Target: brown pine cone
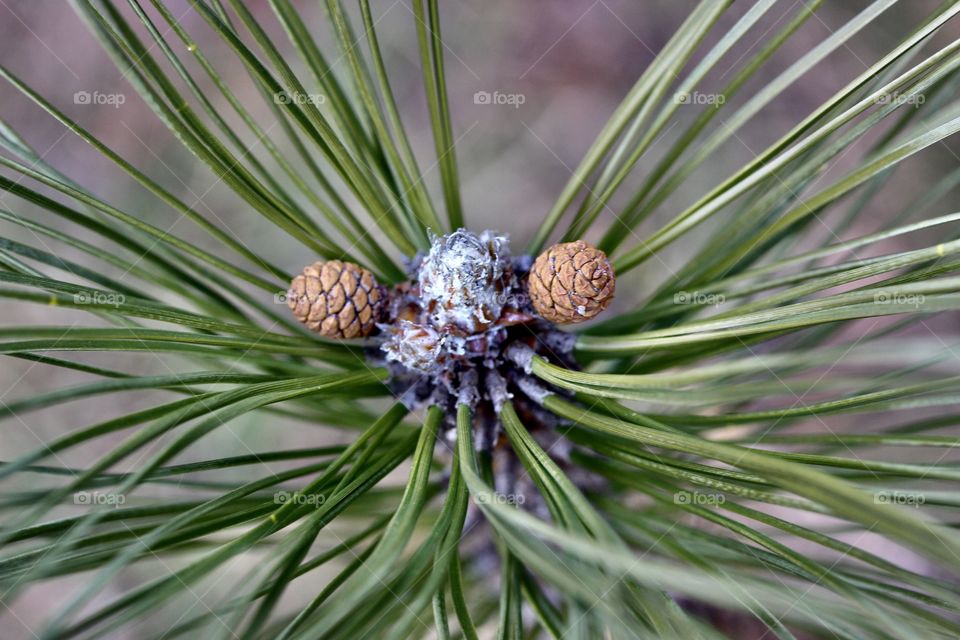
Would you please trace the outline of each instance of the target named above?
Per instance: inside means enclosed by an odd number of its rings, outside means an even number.
[[[528,291],[534,308],[541,317],[556,324],[578,323],[591,319],[605,309],[614,297],[615,283],[615,274],[604,252],[583,241],[555,244],[538,256],[533,265],[528,280]]]
[[[387,297],[385,289],[379,285],[371,272],[354,263],[332,260],[325,262],[317,262],[305,268],[302,274],[294,277],[287,295],[287,302],[294,315],[311,330],[329,338],[346,339],[366,337],[374,331],[386,305]]]

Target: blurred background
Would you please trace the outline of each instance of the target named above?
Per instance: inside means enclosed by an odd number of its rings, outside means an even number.
[[[696,3],[684,0],[466,0],[441,3],[448,85],[467,220],[474,230],[490,228],[509,233],[518,251],[525,245],[615,107]],[[60,0],[0,0],[0,63],[127,160],[273,262],[295,274],[316,257],[252,211],[170,134],[107,56],[67,2]],[[823,101],[888,52],[940,2],[936,0],[901,2],[793,85],[746,125],[638,230],[638,238],[659,227],[790,129]],[[122,174],[113,164],[4,82],[0,94],[0,117],[56,168],[118,208],[215,252],[214,242]],[[432,193],[441,201],[431,132],[422,86],[413,13],[407,0],[372,2],[396,97]],[[150,394],[128,393],[93,402],[74,402],[24,416],[7,416],[0,433],[0,458],[8,460],[66,432],[156,403]],[[876,230],[927,191],[935,179],[960,166],[957,140],[947,140],[904,164],[857,225],[842,232],[843,238]],[[188,457],[203,457],[204,449],[225,456],[261,449],[319,445],[351,437],[337,430],[297,426],[249,414],[207,438]],[[166,3],[207,56],[282,149],[289,147],[237,59],[183,0]],[[828,0],[734,98],[738,105],[869,4],[865,0]],[[40,391],[78,384],[89,376],[8,357],[0,365],[0,403],[28,397]],[[709,223],[619,284],[617,308],[629,309],[688,256],[711,231]],[[0,638],[26,638],[75,580],[64,580],[30,592],[9,611],[0,610]],[[747,57],[792,16],[801,2],[780,2],[706,80],[706,89],[723,86]],[[169,373],[178,370],[169,358],[146,354],[79,354],[76,359],[133,373]],[[1,304],[3,324],[72,324],[78,316],[52,307]],[[295,1],[336,69],[345,65],[327,28],[321,1]],[[680,107],[675,121],[640,162],[635,179],[655,164],[697,111]],[[266,2],[247,1],[297,70],[303,69]],[[0,206],[48,224],[60,224],[49,216],[4,193]],[[80,466],[115,443],[106,440],[56,462]],[[855,151],[838,158],[818,184],[849,171],[863,156]],[[750,3],[740,2],[725,14],[701,52],[742,15]],[[205,88],[212,86],[171,31],[165,35]],[[948,213],[958,194],[954,189],[930,204],[932,215]],[[1,222],[5,236],[33,243],[29,233]],[[200,600],[231,586],[228,574]],[[598,236],[611,220],[609,210],[595,227]],[[935,36],[941,42],[959,36],[955,28]],[[252,137],[246,141],[257,155],[270,161]],[[100,105],[82,95],[114,96]],[[154,634],[164,621],[158,620],[142,637]],[[875,138],[867,135],[859,149],[866,149]],[[223,108],[232,125],[240,120]],[[245,567],[230,567],[240,577]],[[63,257],[85,260],[67,251]]]

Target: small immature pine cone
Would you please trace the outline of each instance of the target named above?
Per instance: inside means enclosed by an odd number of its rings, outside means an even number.
[[[372,333],[383,314],[387,299],[385,289],[379,285],[371,272],[354,263],[332,260],[325,262],[317,262],[305,268],[302,274],[294,277],[287,295],[288,305],[298,319],[311,330],[329,338],[346,339],[366,337]]]
[[[555,244],[538,256],[531,269],[528,282],[528,291],[534,308],[541,317],[556,324],[579,323],[593,318],[607,307],[614,297],[615,274],[604,252],[583,241]]]

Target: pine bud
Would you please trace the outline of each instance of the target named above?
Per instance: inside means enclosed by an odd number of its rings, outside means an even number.
[[[487,231],[477,234],[460,229],[448,235],[434,239],[430,250],[419,267],[418,276],[422,300],[434,324],[439,327],[455,326],[470,334],[488,329],[499,319],[504,307],[504,293],[515,283],[505,237]]]
[[[317,262],[305,268],[302,273],[294,278],[287,295],[287,302],[296,317],[310,329],[328,338],[347,339],[366,337],[372,333],[383,314],[387,297],[384,288],[379,285],[371,272],[354,263],[332,260],[325,262]]]
[[[387,355],[387,360],[398,362],[407,368],[426,373],[441,369],[446,359],[443,349],[444,337],[430,326],[426,324],[412,322],[405,320],[400,320],[397,324],[385,329],[387,338],[381,348]]]
[[[606,308],[614,296],[615,274],[604,252],[583,241],[555,244],[538,256],[533,265],[528,279],[528,291],[533,307],[542,318],[557,324],[581,323],[594,317]]]

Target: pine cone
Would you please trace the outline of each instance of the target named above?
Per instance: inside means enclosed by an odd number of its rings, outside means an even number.
[[[297,318],[311,330],[329,338],[346,339],[366,337],[374,331],[386,305],[387,297],[385,289],[379,285],[371,272],[354,263],[332,260],[325,262],[317,262],[305,268],[302,274],[294,277],[287,295],[287,303]]]
[[[534,308],[541,317],[556,324],[566,324],[582,322],[594,317],[607,307],[614,296],[615,274],[604,252],[583,241],[555,244],[541,254],[534,262],[528,279],[528,291]]]

